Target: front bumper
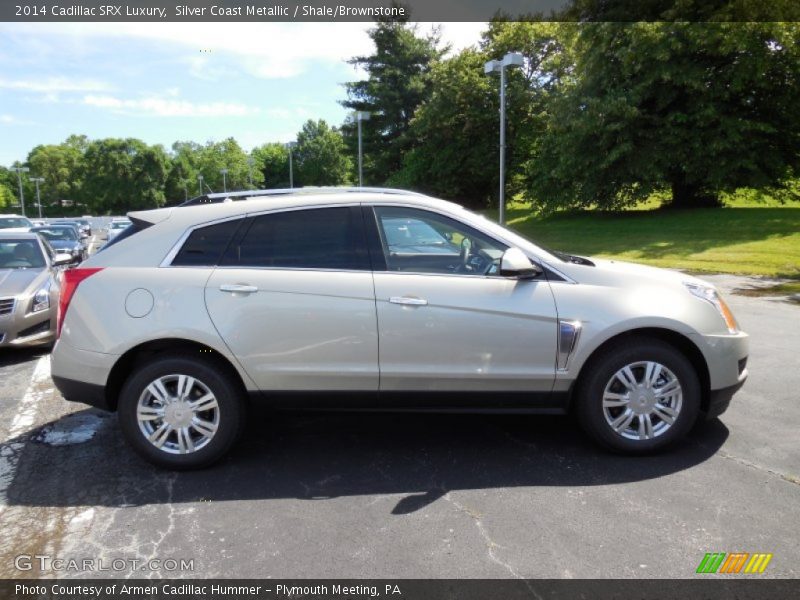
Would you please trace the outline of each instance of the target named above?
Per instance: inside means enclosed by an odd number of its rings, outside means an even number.
[[[50,344],[54,340],[56,324],[56,309],[51,304],[51,308],[35,313],[27,313],[27,300],[18,300],[10,314],[0,316],[0,348],[7,347],[30,347]]]

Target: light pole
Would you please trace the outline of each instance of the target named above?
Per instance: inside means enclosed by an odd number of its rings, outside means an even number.
[[[248,157],[247,161],[248,165],[248,176],[249,184],[250,188],[253,188],[252,169],[253,166],[255,161],[252,157]]]
[[[18,183],[19,187],[20,201],[22,216],[25,216],[25,209],[23,189],[21,179],[21,173],[25,172],[29,172],[30,169],[27,167],[23,167],[18,166],[11,168],[16,171],[18,176]]]
[[[293,188],[293,164],[292,149],[296,146],[296,142],[292,141],[285,144],[285,148],[288,149],[289,155],[289,168],[290,188]]]
[[[198,179],[199,191],[199,195],[202,196],[203,194],[203,176],[202,174],[198,174],[197,179]]]
[[[227,193],[227,188],[226,177],[228,172],[229,172],[227,168],[224,168],[220,169],[220,172],[223,176],[223,185],[224,193]]]
[[[370,113],[365,111],[357,111],[354,116],[357,122],[358,140],[358,165],[359,187],[363,187],[363,177],[362,166],[363,162],[362,141],[362,121],[369,120],[370,116]]]
[[[39,218],[40,220],[42,217],[42,210],[40,196],[40,191],[39,184],[44,182],[46,180],[42,177],[30,177],[29,180],[35,183]]]
[[[505,219],[505,89],[506,85],[505,76],[505,67],[520,66],[524,65],[524,58],[522,54],[514,52],[509,52],[500,60],[493,60],[485,63],[484,70],[485,74],[496,72],[500,72],[500,144],[499,148],[500,160],[499,208],[499,223],[504,225]]]

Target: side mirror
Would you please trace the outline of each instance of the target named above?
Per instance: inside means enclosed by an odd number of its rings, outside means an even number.
[[[542,270],[536,265],[532,263],[528,258],[520,249],[512,247],[505,251],[501,258],[500,265],[500,273],[502,276],[513,277],[520,279],[531,279],[541,274]]]
[[[67,265],[71,263],[73,258],[71,254],[63,253],[56,253],[53,262],[54,266],[62,266]]]

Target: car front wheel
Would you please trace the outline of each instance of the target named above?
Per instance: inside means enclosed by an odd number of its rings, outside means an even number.
[[[243,424],[243,402],[241,389],[223,367],[212,361],[199,359],[191,356],[177,356],[157,359],[138,368],[124,384],[119,400],[118,415],[123,435],[139,455],[155,465],[170,469],[188,469],[206,466],[220,459],[236,441]]]
[[[679,350],[661,340],[637,339],[610,346],[586,367],[589,369],[577,388],[577,413],[582,426],[596,441],[613,450],[631,454],[643,454],[659,450],[677,441],[687,433],[696,420],[700,406],[700,384],[695,370],[690,362]]]

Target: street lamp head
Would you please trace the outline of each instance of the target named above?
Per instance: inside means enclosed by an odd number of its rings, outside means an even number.
[[[291,141],[284,144],[284,147],[289,150],[293,149],[295,146],[296,148],[297,142],[295,141]]]
[[[508,52],[503,58],[501,62],[503,67],[514,66],[524,66],[524,57],[521,53],[515,52]]]
[[[484,70],[485,74],[489,74],[495,72],[499,72],[501,69],[501,62],[497,60],[492,60],[487,62],[486,62],[484,66]]]
[[[365,121],[370,119],[371,113],[366,111],[357,111],[355,114],[357,120],[361,121]]]
[[[220,168],[220,173],[222,174],[226,174],[230,171],[226,168],[222,168],[221,170]]]

